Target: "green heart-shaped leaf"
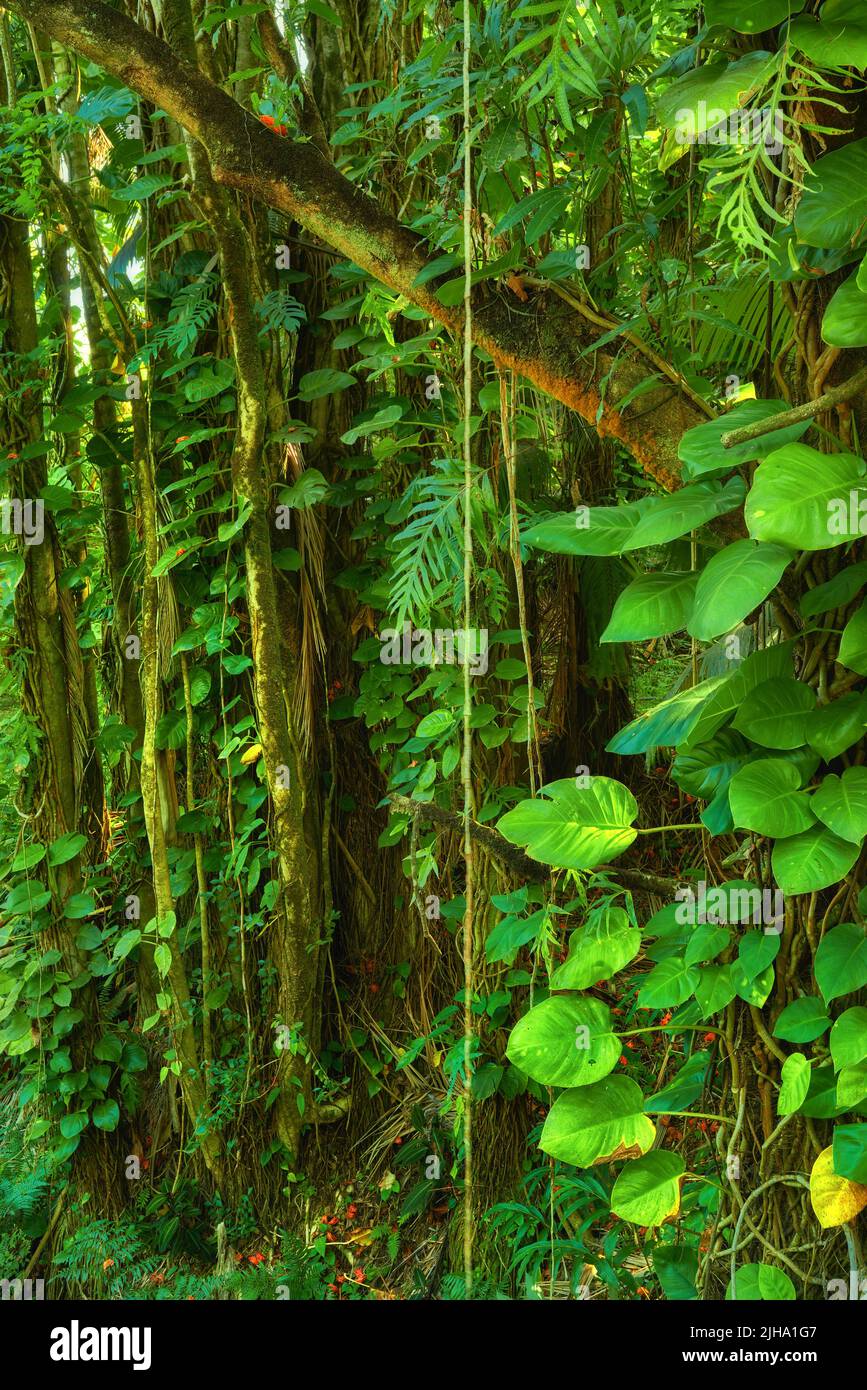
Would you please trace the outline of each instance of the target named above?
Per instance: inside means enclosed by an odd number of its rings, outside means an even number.
[[[530,857],[544,863],[564,868],[589,869],[614,859],[632,844],[637,833],[632,824],[638,813],[638,806],[631,792],[621,784],[607,777],[591,777],[587,786],[578,787],[573,779],[561,779],[542,788],[537,798],[523,801],[501,818],[497,827],[502,835],[512,843],[523,846]]]

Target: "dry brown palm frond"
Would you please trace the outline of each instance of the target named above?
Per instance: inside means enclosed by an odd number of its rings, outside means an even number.
[[[93,175],[90,182],[89,193],[101,203],[107,203],[108,195],[107,190],[103,190],[98,180],[95,176],[110,160],[114,144],[100,125],[95,125],[90,128],[88,135],[88,162]],[[103,199],[98,195],[103,192]]]
[[[167,682],[171,673],[174,660],[172,653],[174,645],[180,633],[180,617],[173,585],[169,574],[158,578],[157,640],[157,654],[159,679]]]
[[[366,1171],[375,1176],[387,1168],[394,1150],[395,1141],[401,1138],[413,1126],[412,1113],[420,1110],[431,1128],[440,1121],[447,1101],[445,1090],[435,1094],[421,1075],[410,1067],[405,1069],[402,1074],[406,1090],[397,1104],[393,1106],[370,1127],[358,1142],[357,1147],[365,1146],[360,1161]]]

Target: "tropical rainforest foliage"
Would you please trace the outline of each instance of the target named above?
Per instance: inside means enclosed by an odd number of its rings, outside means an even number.
[[[867,549],[867,12],[861,0],[226,0],[5,0],[0,15],[0,633],[3,643],[0,852],[0,1278],[44,1278],[52,1298],[290,1298],[817,1299],[859,1297],[859,1214],[867,1205]]]

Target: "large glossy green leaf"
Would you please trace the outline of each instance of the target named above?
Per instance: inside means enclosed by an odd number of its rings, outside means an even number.
[[[782,838],[800,833],[815,822],[807,793],[800,791],[801,779],[798,767],[788,760],[771,758],[753,761],[736,773],[729,785],[729,801],[735,825],[772,838]]]
[[[663,497],[656,496],[651,499],[653,505],[646,508],[636,526],[628,548],[633,549],[663,545],[697,529],[709,521],[740,506],[745,497],[745,486],[741,477],[733,477],[723,484],[713,480],[696,483]]]
[[[706,963],[713,960],[730,942],[731,934],[726,927],[704,924],[697,927],[691,937],[684,955],[684,961],[687,966]]]
[[[610,1010],[594,997],[571,998],[563,996],[552,996],[528,1011],[512,1030],[507,1047],[508,1060],[540,1084],[562,1087],[583,1086],[601,1079],[613,1069],[621,1053],[621,1044],[612,1031]]]
[[[710,798],[729,785],[733,776],[743,767],[746,761],[756,757],[755,749],[736,731],[729,728],[723,728],[704,744],[686,747],[678,752],[670,771],[671,778],[682,790],[691,795]]]
[[[567,958],[555,971],[550,982],[553,989],[585,989],[618,973],[637,955],[641,942],[641,932],[632,926],[624,910],[616,906],[609,906],[590,921],[571,933]]]
[[[790,27],[789,36],[793,45],[820,67],[867,68],[867,13],[862,0],[826,0],[817,19],[805,16],[796,19]],[[793,12],[804,7],[795,3]]]
[[[862,238],[867,211],[867,138],[846,143],[816,161],[805,181],[805,188],[795,215],[795,227],[799,239],[809,245],[824,248],[841,248],[855,245]]]
[[[186,736],[186,715],[183,711],[172,710],[163,715],[157,722],[154,734],[155,746],[160,749],[177,749],[184,744]]]
[[[199,367],[195,376],[185,381],[182,388],[187,401],[199,403],[219,395],[231,388],[235,380],[235,368],[233,360],[220,358],[210,358],[212,365]]]
[[[849,693],[815,710],[808,715],[805,727],[806,738],[810,747],[826,761],[838,756],[861,738],[867,725],[867,694]]]
[[[729,833],[734,827],[728,800],[728,788],[723,786],[700,812],[700,819],[702,823],[713,836]]]
[[[334,393],[343,391],[347,388],[357,384],[356,378],[346,372],[331,368],[325,368],[306,373],[301,379],[299,385],[299,398],[304,401],[313,401]]]
[[[847,1178],[863,1185],[867,1183],[867,1124],[836,1125],[833,1135],[833,1171],[840,1177]]]
[[[820,942],[815,958],[814,969],[817,982],[826,1005],[836,998],[860,990],[867,982],[867,938],[863,928],[854,924],[843,924],[830,929]]]
[[[533,523],[521,533],[522,542],[532,547],[557,553],[604,556],[667,543],[736,508],[742,503],[745,491],[743,481],[736,476],[724,484],[711,480],[685,487],[670,495],[649,495],[636,502],[616,507],[578,508],[574,511],[545,517]]]
[[[678,448],[678,457],[683,463],[683,477],[688,481],[704,476],[714,476],[728,472],[744,464],[765,458],[785,444],[800,439],[812,422],[806,421],[774,431],[743,444],[725,448],[720,441],[723,435],[786,411],[789,407],[783,401],[750,399],[739,403],[727,412],[688,431],[683,435]]]
[[[692,609],[699,576],[693,572],[670,573],[666,572],[651,572],[641,576],[626,587],[617,598],[611,618],[599,640],[604,643],[637,641],[652,637],[672,634],[686,628]]]
[[[867,1096],[867,1061],[863,1061],[854,1065],[842,1068],[837,1079],[837,1102],[839,1107],[845,1111],[853,1109],[864,1101]]]
[[[440,738],[446,733],[450,733],[456,722],[454,710],[436,709],[425,715],[420,721],[415,731],[415,737],[429,742],[436,738]]]
[[[666,938],[674,937],[686,939],[685,925],[694,925],[696,915],[691,905],[688,914],[684,916],[683,899],[665,905],[652,915],[643,927],[643,934],[649,938]]]
[[[87,842],[86,837],[76,832],[67,832],[52,842],[48,848],[48,862],[50,866],[56,867],[67,863],[77,855]]]
[[[88,1122],[88,1110],[84,1109],[61,1116],[59,1127],[62,1135],[66,1138],[71,1138],[80,1133],[86,1126]]]
[[[771,593],[794,555],[788,548],[777,544],[743,539],[733,543],[713,556],[703,570],[697,584],[691,618],[686,629],[699,640],[708,641],[719,635],[730,631]]]
[[[642,1111],[644,1098],[638,1085],[627,1076],[611,1075],[592,1085],[566,1091],[557,1098],[546,1119],[539,1142],[542,1151],[559,1160],[581,1167],[620,1158],[635,1157],[647,1151],[655,1140],[655,1125]]]
[[[670,1083],[659,1092],[647,1098],[643,1110],[648,1114],[663,1114],[686,1110],[702,1093],[710,1064],[710,1055],[705,1049],[694,1053],[684,1064]]]
[[[726,682],[726,677],[716,677],[680,692],[639,715],[616,734],[607,745],[607,750],[621,754],[633,754],[646,752],[655,747],[676,745],[682,742],[699,719],[704,706]],[[726,720],[723,714],[714,728]]]
[[[736,983],[736,992],[739,997],[749,1004],[761,1008],[766,1002],[774,985],[775,978],[773,965],[770,965],[757,975],[753,975],[744,969],[742,964],[740,960],[732,963],[731,969]]]
[[[117,1128],[120,1118],[120,1111],[117,1101],[111,1098],[104,1098],[96,1103],[93,1108],[92,1115],[93,1124],[98,1128],[105,1131],[112,1131]]]
[[[651,1256],[654,1271],[659,1280],[665,1299],[669,1301],[692,1301],[698,1298],[697,1282],[698,1278],[698,1252],[694,1247],[686,1243],[673,1242],[654,1245]]]
[[[790,678],[774,678],[757,686],[746,695],[733,721],[734,728],[762,747],[785,750],[801,747],[805,742],[805,724],[807,713],[815,707],[815,694],[808,685]]]
[[[791,1279],[784,1271],[766,1264],[745,1264],[735,1271],[734,1288],[730,1280],[726,1294],[726,1300],[745,1301],[795,1301],[796,1291]]]
[[[867,294],[859,288],[854,274],[837,289],[828,304],[822,319],[821,332],[823,340],[829,345],[841,348],[852,348],[867,345]]]
[[[807,1099],[801,1107],[801,1113],[808,1117],[824,1119],[833,1118],[839,1111],[836,1094],[836,1075],[832,1065],[813,1067],[810,1088]]]
[[[858,856],[859,847],[836,836],[825,826],[817,825],[797,835],[777,841],[772,852],[772,868],[776,881],[785,896],[818,891],[840,881],[851,868]]]
[[[499,820],[498,829],[510,842],[524,847],[531,858],[557,867],[577,869],[593,868],[616,857],[631,845],[637,833],[632,824],[638,813],[638,806],[631,792],[620,783],[605,777],[591,777],[588,786],[579,788],[573,779],[561,779],[542,788],[537,798],[523,801]]]
[[[632,503],[618,506],[588,508],[580,507],[574,512],[562,512],[539,518],[521,532],[521,541],[530,547],[553,553],[602,556],[619,554],[628,549],[631,536],[642,514],[642,503]]]
[[[856,1065],[867,1058],[867,1007],[857,1006],[848,1009],[836,1020],[831,1030],[829,1043],[832,1058],[836,1069]]]
[[[867,601],[865,601],[849,619],[842,633],[838,655],[840,663],[861,675],[867,674]]]
[[[762,33],[778,25],[804,8],[804,0],[705,0],[705,20],[708,25],[723,25],[740,33]]]
[[[675,132],[681,144],[693,143],[707,130],[717,125],[724,117],[746,105],[761,88],[778,64],[779,55],[757,50],[734,62],[719,58],[691,70],[676,80],[656,100],[656,113],[660,126]]]
[[[736,665],[731,675],[720,679],[717,689],[711,691],[688,728],[683,731],[677,742],[685,742],[692,747],[703,743],[717,732],[740,707],[748,693],[766,680],[788,675],[792,668],[792,643],[788,642],[751,653]]]
[[[546,913],[540,910],[526,917],[509,914],[503,917],[488,934],[485,941],[485,956],[492,963],[505,961],[511,964],[521,947],[537,939],[543,930],[546,922]]]
[[[841,605],[848,604],[867,583],[867,560],[847,565],[828,581],[811,589],[802,597],[799,605],[802,616],[809,617],[819,614],[831,612]]]
[[[613,1214],[640,1226],[655,1227],[677,1216],[680,1208],[680,1183],[685,1171],[685,1163],[679,1153],[665,1150],[655,1150],[625,1166],[616,1179],[611,1195],[611,1210]]]
[[[809,1091],[811,1072],[810,1063],[804,1054],[797,1052],[788,1056],[781,1069],[781,1083],[777,1106],[778,1114],[782,1116],[793,1113],[800,1109]]]
[[[764,920],[764,904],[762,888],[745,880],[733,879],[718,885],[707,886],[697,893],[690,887],[676,890],[675,896],[679,905],[675,911],[675,920],[691,925],[708,923],[716,925],[758,923]]]
[[[867,507],[867,490],[862,483],[867,464],[851,453],[822,454],[806,445],[796,443],[788,445],[771,455],[756,469],[745,506],[744,515],[750,535],[760,540],[777,542],[795,549],[817,550],[828,549],[854,539],[861,534],[857,516],[852,519],[850,494],[854,494],[856,507],[862,499]]]
[[[811,805],[817,817],[831,830],[842,839],[858,844],[867,836],[867,768],[856,766],[844,770],[840,776],[828,774],[812,796]]]
[[[768,274],[773,283],[789,283],[795,281],[813,280],[821,276],[827,275],[852,263],[858,254],[848,247],[831,250],[809,246],[799,241],[792,222],[779,227],[772,237],[768,250]]]
[[[793,1043],[807,1043],[815,1040],[825,1032],[831,1024],[825,1007],[821,1000],[815,997],[804,997],[795,1000],[783,1009],[773,1029],[774,1036]]]
[[[745,933],[740,939],[738,949],[738,964],[745,981],[751,981],[761,976],[775,959],[780,950],[780,937],[778,933],[753,930]]]
[[[693,993],[699,978],[697,968],[688,966],[681,956],[671,956],[659,962],[645,978],[638,995],[640,1006],[654,1008],[675,1007],[685,1002]]]

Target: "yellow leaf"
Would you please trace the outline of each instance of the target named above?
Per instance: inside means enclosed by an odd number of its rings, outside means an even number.
[[[258,743],[253,745],[242,755],[241,760],[242,764],[248,765],[257,761],[262,756],[262,746]]]
[[[810,1179],[811,1204],[822,1228],[834,1227],[850,1221],[867,1205],[867,1186],[839,1176],[833,1170],[833,1146],[829,1146],[819,1154],[812,1168]]]

